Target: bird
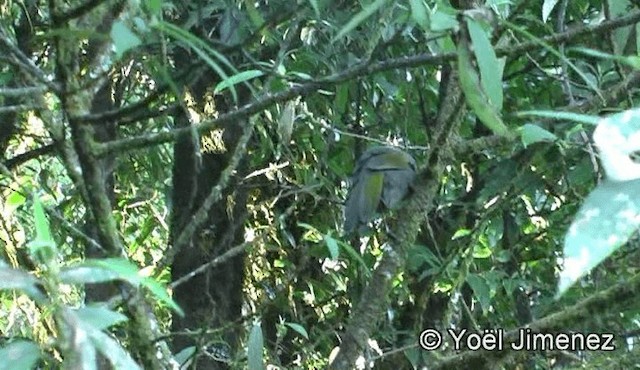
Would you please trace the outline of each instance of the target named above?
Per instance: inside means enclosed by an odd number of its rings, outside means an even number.
[[[344,209],[344,233],[349,234],[357,229],[358,233],[363,233],[368,229],[367,225],[382,205],[386,209],[395,209],[409,192],[416,175],[416,161],[412,156],[401,150],[390,146],[377,146],[369,149],[362,154],[356,164],[354,172],[350,179],[350,187]]]

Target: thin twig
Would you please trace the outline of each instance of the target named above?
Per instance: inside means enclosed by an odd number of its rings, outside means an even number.
[[[231,248],[221,255],[206,263],[202,265],[185,275],[176,280],[169,285],[169,288],[173,290],[177,288],[177,287],[191,279],[197,275],[203,273],[207,270],[215,267],[220,265],[224,263],[230,259],[244,252],[251,243],[245,242],[241,244]]]

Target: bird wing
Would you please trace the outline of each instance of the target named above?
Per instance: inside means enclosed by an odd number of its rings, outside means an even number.
[[[354,177],[354,181],[345,204],[345,215],[344,230],[348,233],[363,225],[367,224],[370,219],[373,218],[381,198],[384,181],[384,174],[381,172],[373,172],[364,168]]]

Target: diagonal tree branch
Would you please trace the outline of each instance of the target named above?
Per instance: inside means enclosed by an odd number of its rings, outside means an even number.
[[[409,68],[439,64],[452,61],[456,58],[456,53],[422,54],[402,57],[376,62],[363,62],[341,72],[312,81],[293,86],[289,89],[273,94],[267,94],[246,105],[211,120],[207,120],[195,126],[145,135],[96,145],[99,156],[112,152],[118,152],[132,150],[173,141],[179,136],[188,134],[194,128],[202,134],[226,124],[258,113],[274,105],[302,96],[312,94],[320,89],[329,87],[367,75],[399,68]],[[609,32],[614,29],[636,23],[640,20],[640,10],[623,17],[591,26],[587,26],[542,38],[544,42],[551,44],[569,41],[583,36]],[[496,48],[497,56],[518,56],[528,51],[540,49],[539,43],[532,41],[513,46]]]
[[[218,184],[212,188],[210,192],[202,204],[193,215],[191,221],[187,224],[179,235],[172,248],[168,249],[160,265],[165,266],[170,265],[177,254],[183,246],[188,244],[187,242],[191,239],[196,230],[206,222],[209,212],[215,203],[221,199],[223,190],[227,187],[240,162],[246,153],[248,143],[253,131],[254,124],[254,120],[249,120],[245,125],[242,135],[236,145],[233,153],[226,168],[221,172]]]

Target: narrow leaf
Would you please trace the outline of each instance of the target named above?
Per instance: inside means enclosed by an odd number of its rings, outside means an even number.
[[[566,120],[592,125],[597,125],[601,118],[597,116],[580,114],[571,112],[552,111],[538,110],[533,110],[529,111],[522,111],[515,114],[516,117],[530,117],[530,116],[543,118],[547,118],[559,120]]]
[[[301,335],[306,339],[309,339],[308,333],[306,329],[301,325],[296,323],[288,323],[288,322],[284,324],[289,327]]]
[[[368,18],[387,2],[387,0],[375,0],[374,2],[369,4],[365,6],[363,10],[356,14],[337,34],[332,40],[332,43],[341,38],[354,29],[364,21]]]
[[[508,137],[512,135],[503,122],[494,106],[491,105],[480,86],[479,78],[471,62],[471,57],[468,48],[468,44],[462,37],[458,47],[458,67],[460,84],[465,96],[466,101],[483,124],[493,131],[497,135]]]
[[[490,102],[498,111],[502,111],[503,101],[502,78],[502,65],[498,60],[492,45],[486,32],[477,21],[471,18],[466,18],[466,20],[478,67],[480,73],[481,85],[488,97]]]
[[[249,71],[244,71],[229,77],[217,84],[214,90],[214,93],[218,93],[232,86],[252,79],[264,75],[264,72],[257,70],[247,70]]]
[[[545,129],[537,125],[531,124],[526,124],[520,128],[521,139],[525,147],[531,144],[538,142],[549,141],[553,141],[557,140],[557,136]]]
[[[256,323],[252,328],[249,337],[247,346],[248,366],[249,370],[264,370],[263,351],[263,336],[260,324]]]

